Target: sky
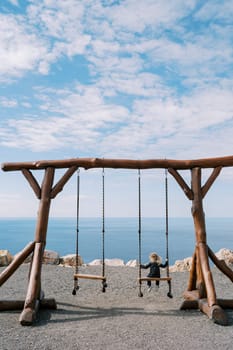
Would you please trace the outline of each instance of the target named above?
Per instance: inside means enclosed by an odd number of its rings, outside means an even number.
[[[233,0],[175,0],[171,1],[157,0],[31,0],[0,0],[0,162],[32,161],[43,159],[62,159],[80,157],[146,159],[153,158],[190,159],[233,155]],[[0,171],[0,217],[35,217],[39,203],[21,172],[7,172]],[[106,216],[136,216],[138,212],[137,171],[115,170],[106,170]],[[206,216],[233,216],[233,168],[223,170],[205,199]],[[147,170],[142,173],[142,216],[164,216],[164,170]],[[101,212],[101,170],[81,171],[81,216],[99,216]],[[75,216],[76,178],[75,174],[51,205],[51,216]],[[169,178],[169,210],[171,217],[190,216],[191,204],[173,179]],[[190,172],[181,173],[190,185]],[[43,174],[38,171],[33,174],[41,181]],[[204,182],[210,172],[206,171],[203,176]],[[62,175],[58,171],[57,178]]]

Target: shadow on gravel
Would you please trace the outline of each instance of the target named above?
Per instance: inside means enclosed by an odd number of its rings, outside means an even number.
[[[44,310],[40,311],[40,315],[38,321],[37,326],[43,325],[47,323],[54,323],[77,322],[86,321],[92,319],[108,318],[117,317],[123,317],[127,315],[138,316],[174,317],[195,317],[195,313],[198,318],[199,314],[195,311],[188,311],[190,312],[175,310],[164,310],[148,311],[143,308],[129,308],[121,307],[103,308],[85,307],[81,307],[76,305],[65,303],[57,303],[61,306],[56,310],[52,311],[53,312]],[[62,305],[67,308],[61,308]],[[51,319],[51,315],[54,317]]]
[[[173,317],[175,318],[180,317],[184,318],[193,317],[200,317],[200,313],[196,310],[190,310],[186,311],[182,310],[161,310],[149,311],[142,308],[135,308],[119,307],[105,308],[85,307],[67,303],[58,303],[59,306],[57,310],[50,311],[48,310],[40,310],[38,319],[34,326],[42,326],[48,323],[52,324],[61,323],[77,322],[86,321],[92,319],[108,318],[119,317],[123,317],[127,315],[138,316]],[[228,327],[233,325],[233,310],[227,310],[227,313],[229,322]],[[202,317],[206,317],[203,314]]]

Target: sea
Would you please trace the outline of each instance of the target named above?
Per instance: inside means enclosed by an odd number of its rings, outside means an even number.
[[[139,239],[138,218],[105,218],[105,232],[104,247],[105,257],[109,259],[118,258],[124,260],[125,263],[130,260],[139,258]],[[36,224],[36,219],[30,218],[2,218],[0,221],[0,249],[7,249],[13,255],[23,249],[27,243],[34,240],[34,236]],[[169,224],[168,243],[170,264],[172,264],[177,260],[181,260],[192,255],[195,247],[195,234],[192,218],[169,218]],[[48,227],[47,236],[46,249],[57,251],[61,257],[68,254],[74,254],[76,249],[76,240],[77,224],[75,218],[50,218]],[[79,253],[87,264],[95,259],[101,259],[103,246],[102,226],[102,222],[101,218],[79,218]],[[165,218],[142,218],[141,225],[141,256],[142,262],[147,262],[150,252],[155,251],[165,260],[166,250]],[[222,248],[227,248],[233,250],[233,218],[206,218],[207,243],[215,253]]]

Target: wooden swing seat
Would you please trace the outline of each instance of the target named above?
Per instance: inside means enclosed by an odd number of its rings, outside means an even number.
[[[142,278],[138,278],[139,283],[140,282],[145,281],[170,281],[173,279],[170,277],[140,277]]]
[[[106,281],[106,276],[95,275],[83,274],[74,274],[74,279],[84,279],[99,280]]]

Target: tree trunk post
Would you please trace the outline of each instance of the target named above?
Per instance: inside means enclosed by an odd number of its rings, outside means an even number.
[[[29,282],[28,287],[24,308],[20,316],[19,320],[22,325],[31,325],[36,317],[36,312],[39,306],[40,301],[41,289],[41,275],[42,261],[46,240],[48,222],[49,216],[49,212],[51,201],[51,192],[53,184],[54,177],[54,173],[55,169],[50,167],[45,170],[44,179],[42,184],[41,193],[41,197],[39,207],[36,229],[35,236],[35,247],[31,267],[29,278]]]

